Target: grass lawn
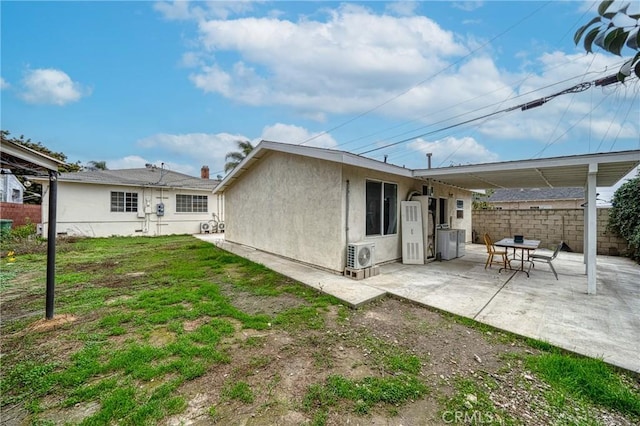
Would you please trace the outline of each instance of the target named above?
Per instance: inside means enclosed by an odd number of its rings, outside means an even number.
[[[344,422],[404,424],[605,424],[634,424],[640,420],[640,382],[637,376],[616,370],[598,360],[572,356],[540,342],[532,342],[396,300],[384,300],[358,310],[349,309],[336,300],[270,270],[189,236],[80,239],[60,243],[57,256],[55,320],[44,321],[46,253],[26,250],[1,260],[0,278],[1,316],[1,419],[3,424],[120,424],[124,425],[201,423],[236,424],[340,424]],[[4,240],[3,253],[12,241]]]

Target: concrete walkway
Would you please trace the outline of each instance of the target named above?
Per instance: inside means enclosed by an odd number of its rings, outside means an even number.
[[[531,272],[531,278],[520,272],[498,272],[497,266],[484,270],[486,254],[484,245],[467,244],[465,256],[454,260],[430,263],[426,265],[405,265],[398,263],[382,265],[380,275],[359,281],[324,271],[290,260],[226,241],[222,234],[200,234],[195,236],[276,271],[333,296],[353,307],[357,307],[372,300],[389,294],[478,321],[516,334],[541,340],[571,351],[593,357],[601,358],[606,362],[640,374],[640,266],[627,258],[604,256],[598,256],[597,295],[588,295],[582,254],[561,252],[553,263],[560,277],[555,279],[547,264],[538,264]]]

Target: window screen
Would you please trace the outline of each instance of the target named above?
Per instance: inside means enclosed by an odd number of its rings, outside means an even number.
[[[192,195],[176,194],[176,212],[208,212],[208,197],[205,195]]]
[[[138,194],[131,192],[127,192],[111,191],[111,212],[137,212],[138,208]]]

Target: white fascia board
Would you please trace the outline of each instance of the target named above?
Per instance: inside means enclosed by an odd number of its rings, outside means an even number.
[[[640,162],[640,150],[632,150],[611,153],[591,154],[530,160],[522,160],[472,165],[454,166],[442,168],[420,169],[414,171],[414,176],[419,177],[444,176],[465,173],[476,173],[515,170],[529,169],[552,168],[581,165],[586,166],[593,164],[606,163],[614,163],[634,161]]]
[[[53,171],[57,171],[59,165],[65,165],[65,163],[61,161],[24,146],[9,141],[5,141],[2,145],[1,151],[9,155],[31,163],[37,166]]]

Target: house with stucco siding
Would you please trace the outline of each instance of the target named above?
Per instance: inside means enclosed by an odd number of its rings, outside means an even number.
[[[86,170],[78,172],[59,174],[57,181],[57,235],[97,237],[122,236],[154,236],[176,234],[193,234],[202,232],[204,226],[211,230],[211,222],[216,218],[222,220],[224,213],[224,201],[221,196],[211,194],[219,181],[209,178],[207,166],[203,167],[200,178],[172,171],[165,168],[149,165],[144,168],[112,170]],[[43,186],[42,218],[48,217],[49,204],[45,195],[49,190],[49,181],[41,179]],[[43,223],[43,232],[47,234],[48,222]]]
[[[447,227],[466,230],[466,241],[471,239],[471,191],[431,180],[414,177],[412,170],[342,151],[263,141],[215,188],[214,194],[223,194],[225,202],[225,240],[248,246],[338,273],[345,271],[347,244],[361,242],[374,244],[375,264],[402,260],[402,231],[401,202],[426,193],[433,201],[433,227]],[[424,256],[436,257],[433,251]]]

